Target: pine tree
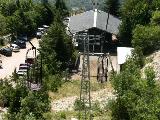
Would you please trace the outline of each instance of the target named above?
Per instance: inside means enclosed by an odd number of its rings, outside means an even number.
[[[106,0],[105,5],[105,6],[104,10],[107,12],[108,12],[113,15],[118,16],[119,14],[119,7],[120,3],[119,5],[119,0]]]
[[[68,16],[69,14],[68,8],[67,7],[64,1],[65,0],[56,0],[55,6],[56,8],[60,13],[63,18]]]

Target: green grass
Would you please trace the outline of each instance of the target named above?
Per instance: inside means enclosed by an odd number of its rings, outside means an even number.
[[[49,94],[52,100],[57,100],[61,98],[73,96],[79,96],[80,94],[80,80],[72,80],[74,81],[69,81],[64,83],[59,89],[57,92],[49,92]],[[112,89],[111,84],[108,82],[101,84],[103,83],[99,83],[95,80],[91,80],[91,91],[95,91],[107,88],[110,89]]]
[[[60,112],[56,112],[48,113],[44,115],[46,119],[47,120],[71,120],[71,118],[78,118],[79,112],[80,111],[62,111]],[[98,111],[92,111],[94,112],[93,115],[93,120],[111,120],[111,111],[105,111],[105,109],[103,113],[102,111],[99,115]]]

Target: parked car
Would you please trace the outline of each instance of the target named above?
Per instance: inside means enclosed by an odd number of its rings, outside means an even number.
[[[47,25],[43,25],[43,28],[48,29],[50,27]]]
[[[1,48],[0,50],[0,54],[4,55],[8,57],[8,56],[12,56],[12,49],[8,47],[4,48]]]
[[[26,42],[18,39],[15,41],[14,40],[14,44],[18,45],[20,48],[26,48]]]
[[[19,46],[15,44],[11,44],[10,46],[13,52],[19,52],[20,51],[20,47]]]
[[[44,30],[44,34],[47,35],[47,31],[49,27],[50,26],[44,25],[43,26]]]
[[[43,34],[45,32],[45,28],[38,28],[38,32],[39,31]]]
[[[19,70],[23,70],[27,72],[28,66],[24,65],[25,66],[19,66]]]
[[[23,76],[27,74],[27,71],[22,69],[23,70],[18,70],[17,72],[18,76]]]
[[[2,68],[2,63],[1,54],[0,57],[0,68]]]
[[[2,68],[2,60],[0,60],[0,68]]]
[[[29,63],[22,63],[18,66],[26,66],[30,67],[33,66]]]
[[[37,40],[38,38],[39,40],[46,31],[46,28],[42,27],[38,28],[38,29],[36,33]],[[49,26],[44,26],[47,27]]]
[[[27,57],[25,61],[27,63],[32,64],[30,65],[34,64],[35,60],[35,58],[31,58]]]
[[[22,34],[18,36],[17,35],[17,39],[27,42],[29,40],[27,36],[28,35],[23,34],[25,35]]]
[[[42,32],[41,31],[37,31],[36,34],[36,38],[39,39],[42,37]]]
[[[30,67],[23,63],[19,65],[19,70],[18,68],[17,74],[20,76],[26,75],[27,73],[27,69]]]

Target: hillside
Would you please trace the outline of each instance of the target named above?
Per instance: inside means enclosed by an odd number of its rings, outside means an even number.
[[[69,9],[74,8],[72,7],[85,8],[87,10],[89,10],[93,8],[92,4],[92,0],[65,0],[66,3]],[[100,0],[99,3],[100,4],[99,7],[101,10],[103,8],[103,4],[105,0]],[[48,0],[49,2],[54,4],[55,2],[55,0]]]
[[[153,68],[155,72],[155,78],[157,81],[160,80],[160,50],[158,51],[157,51],[152,54],[146,58],[147,60],[146,59],[146,64],[144,68],[149,67],[147,66],[153,67]]]

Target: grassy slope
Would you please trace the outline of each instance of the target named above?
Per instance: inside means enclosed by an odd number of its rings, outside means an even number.
[[[73,96],[79,96],[80,92],[80,81],[78,80],[72,80],[74,81],[70,81],[63,84],[61,88],[59,88],[58,92],[54,93],[53,92],[49,92],[50,96],[52,100],[56,100],[61,98]],[[109,83],[105,83],[103,84],[99,83],[95,80],[91,80],[91,91],[96,91],[101,89],[108,88],[112,89],[111,84]]]
[[[70,81],[63,84],[61,88],[60,88],[58,92],[54,93],[53,92],[49,92],[51,99],[52,100],[56,100],[66,97],[75,96],[79,96],[80,92],[80,81],[78,80],[72,80],[74,81]],[[97,105],[96,105],[92,103],[93,108],[94,108],[93,112],[94,116],[94,120],[111,120],[111,112],[106,106],[106,109],[105,110],[99,107],[101,106]],[[51,116],[52,120],[63,120],[62,118],[65,116],[66,118],[65,120],[71,120],[71,118],[75,117],[75,118],[77,117],[79,112],[77,111],[63,111],[59,112],[50,113],[50,118]],[[96,91],[101,90],[106,88],[111,89],[112,89],[112,87],[110,83],[111,82],[109,82],[102,84],[99,83],[95,80],[91,80],[91,91]],[[99,104],[98,102],[97,104]],[[49,116],[48,114],[47,116]]]

